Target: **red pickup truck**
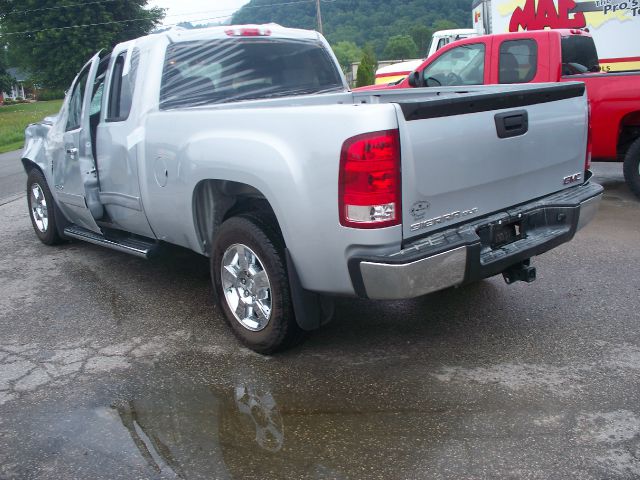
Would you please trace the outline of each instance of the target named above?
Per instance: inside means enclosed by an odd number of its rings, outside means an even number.
[[[537,82],[581,81],[586,84],[591,107],[592,139],[592,159],[598,161],[624,161],[625,178],[633,192],[640,198],[640,71],[616,73],[599,73],[598,55],[592,38],[587,32],[580,30],[543,30],[489,35],[461,40],[448,45],[426,60],[406,78],[393,84],[367,87],[358,90],[368,90],[441,86],[464,86],[484,84],[507,84]]]

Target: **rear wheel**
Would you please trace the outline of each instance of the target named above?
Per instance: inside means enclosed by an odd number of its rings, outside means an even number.
[[[291,346],[301,340],[302,332],[295,320],[291,298],[284,254],[284,247],[280,234],[266,222],[253,215],[243,215],[226,220],[221,226],[215,240],[211,261],[211,271],[212,279],[225,319],[235,334],[245,345],[259,353],[269,354]]]
[[[29,173],[27,181],[27,193],[28,205],[30,216],[35,233],[42,242],[47,245],[59,244],[62,240],[58,233],[56,226],[56,220],[54,202],[49,188],[42,172],[35,167]]]
[[[640,199],[640,137],[632,144],[626,154],[624,162],[624,173],[625,179],[630,188],[635,195]]]

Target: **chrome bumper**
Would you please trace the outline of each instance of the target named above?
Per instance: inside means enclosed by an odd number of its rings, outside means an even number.
[[[603,189],[600,185],[589,183],[480,220],[474,221],[414,242],[402,251],[387,257],[367,259],[352,259],[350,266],[356,292],[366,298],[383,300],[412,298],[498,274],[514,264],[545,252],[572,239],[576,232],[584,227],[595,217],[601,201]],[[495,248],[491,247],[482,231],[488,229],[493,225],[510,221],[515,218],[524,225],[526,235],[512,243]]]

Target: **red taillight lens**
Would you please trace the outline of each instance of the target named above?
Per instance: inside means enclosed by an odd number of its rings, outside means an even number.
[[[401,184],[400,161],[400,145],[398,129],[364,134],[348,139],[343,145],[341,155],[339,183],[339,204],[340,222],[343,226],[355,228],[381,228],[401,224]]]

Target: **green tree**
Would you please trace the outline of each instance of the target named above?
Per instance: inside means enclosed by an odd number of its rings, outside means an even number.
[[[6,60],[7,56],[7,50],[4,46],[0,44],[0,95],[3,91],[7,91],[11,88],[12,80],[11,76],[6,72],[7,64]]]
[[[457,23],[447,19],[439,19],[433,23],[433,30],[436,31],[454,29],[459,28],[459,27]]]
[[[12,84],[12,80],[11,76],[7,73],[5,67],[0,62],[0,93],[4,91],[6,92],[6,91],[10,90]]]
[[[0,0],[0,23],[2,27],[2,36],[15,58],[19,59],[19,66],[30,72],[36,82],[44,86],[66,88],[83,64],[97,51],[101,49],[110,50],[115,44],[147,34],[164,18],[164,11],[159,8],[146,9],[147,0],[119,0],[115,2],[89,2],[85,4],[76,1],[72,2],[55,0]]]
[[[363,52],[354,42],[342,41],[335,44],[332,48],[344,72],[347,72],[350,68],[352,63],[356,62],[362,58]]]
[[[356,82],[356,86],[360,87],[374,84],[375,78],[375,73],[377,69],[377,60],[372,45],[368,44],[363,50],[363,54],[357,73]]]
[[[411,59],[416,57],[418,53],[418,47],[410,35],[397,35],[389,38],[384,51],[384,56],[388,59]]]
[[[422,24],[415,24],[409,28],[409,33],[414,41],[418,49],[418,56],[423,57],[427,55],[433,33],[433,30]]]

